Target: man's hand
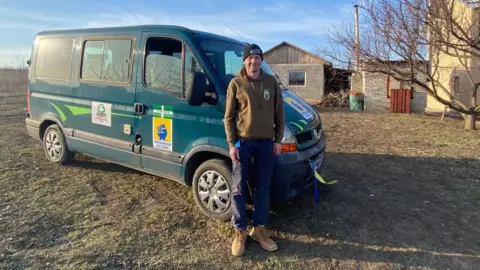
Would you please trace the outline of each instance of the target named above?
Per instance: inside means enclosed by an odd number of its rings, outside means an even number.
[[[275,143],[274,146],[274,154],[275,156],[279,156],[281,153],[281,144],[279,143]]]
[[[234,161],[238,161],[240,160],[240,156],[238,148],[234,147],[231,147],[229,153],[230,151],[230,156],[233,162]]]

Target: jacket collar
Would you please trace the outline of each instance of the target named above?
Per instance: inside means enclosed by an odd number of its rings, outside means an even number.
[[[253,80],[250,80],[247,76],[246,72],[246,68],[245,67],[241,67],[243,68],[239,71],[237,75],[241,78],[245,80],[246,81],[250,82]],[[263,69],[260,68],[260,74],[258,79],[252,81],[255,81],[262,80],[262,79],[264,75]]]

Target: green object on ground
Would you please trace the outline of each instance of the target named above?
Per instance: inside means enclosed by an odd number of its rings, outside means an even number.
[[[349,96],[349,98],[350,110],[355,111],[363,111],[363,106],[364,102],[363,98],[363,94],[358,92],[351,92]]]

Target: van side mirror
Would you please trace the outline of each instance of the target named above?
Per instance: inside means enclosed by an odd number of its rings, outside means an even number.
[[[204,72],[195,72],[191,77],[188,83],[186,91],[186,98],[189,104],[193,106],[198,106],[202,105],[206,98],[205,96],[207,88],[207,78]]]

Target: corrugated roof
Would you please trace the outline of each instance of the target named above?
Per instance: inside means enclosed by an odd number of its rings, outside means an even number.
[[[301,48],[286,41],[284,41],[280,43],[264,52],[264,55],[266,55],[270,53],[276,49],[284,45],[287,45],[296,49],[302,52],[320,60],[326,64],[332,66],[334,65],[332,63],[327,61],[319,56],[312,53]]]

